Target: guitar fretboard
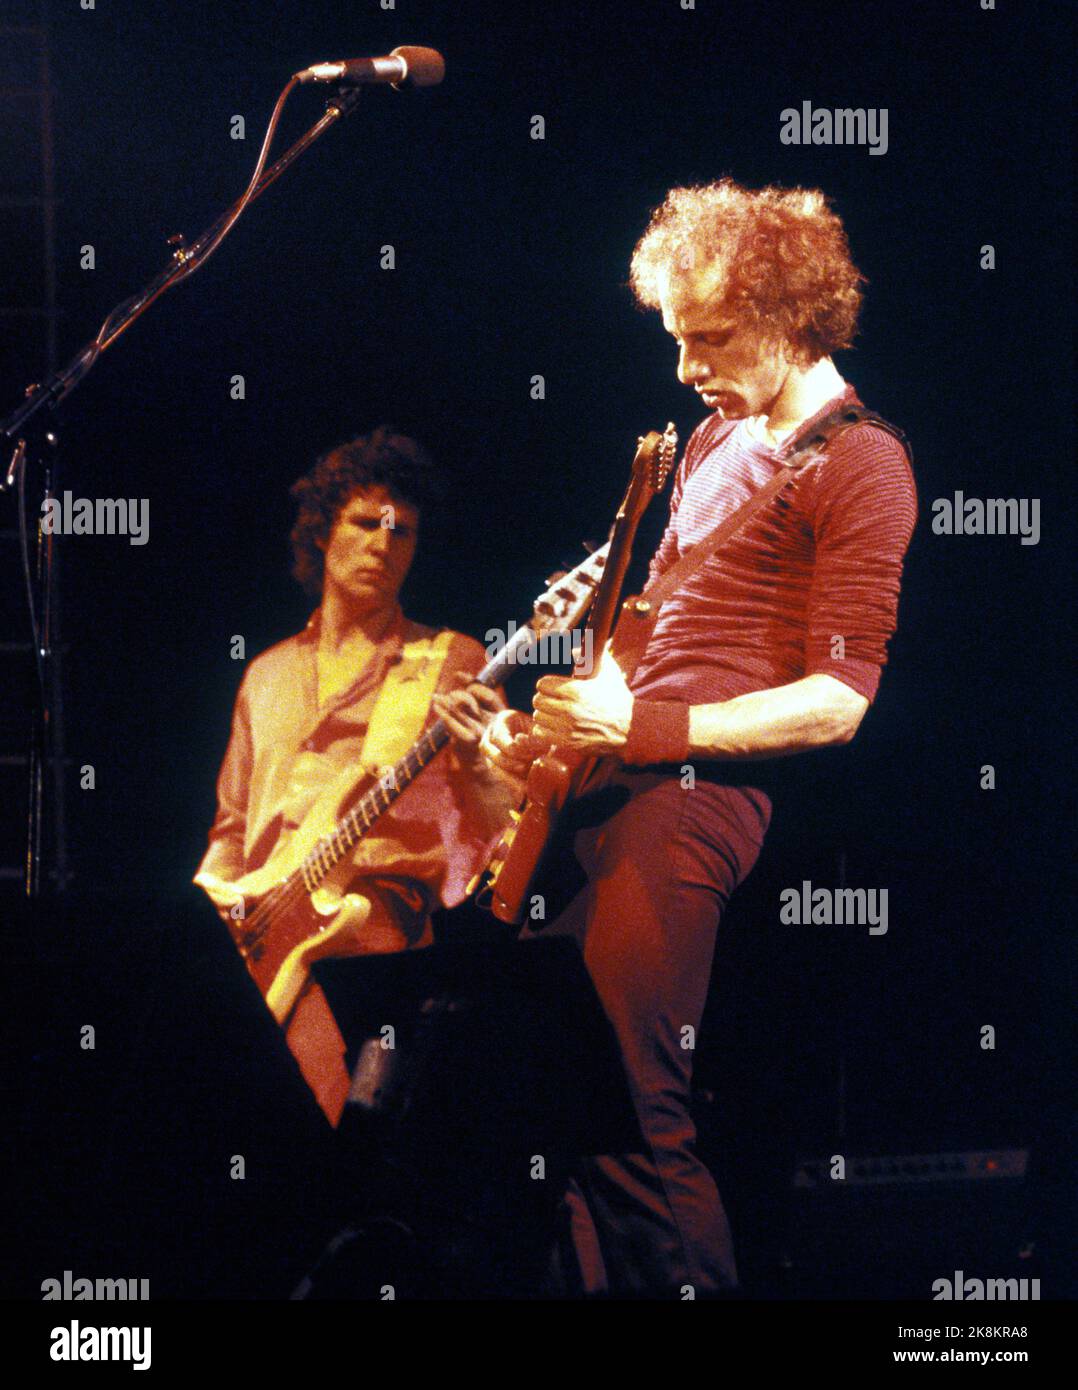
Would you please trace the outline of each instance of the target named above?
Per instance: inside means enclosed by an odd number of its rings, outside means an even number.
[[[313,892],[336,866],[359,842],[449,740],[449,731],[443,720],[439,720],[425,731],[400,760],[384,772],[353,809],[339,820],[331,832],[318,841],[297,870],[309,892]],[[482,683],[498,684],[496,680]],[[483,680],[482,672],[476,679]]]
[[[440,719],[427,729],[395,765],[384,770],[375,782],[329,832],[318,841],[297,868],[267,896],[264,906],[302,888],[312,894],[340,862],[352,851],[450,739],[449,728]],[[535,619],[545,631],[569,630],[586,609],[603,572],[609,548],[606,544],[545,592],[535,603]],[[502,684],[517,666],[525,650],[539,639],[534,626],[526,625],[516,630],[474,679],[490,688]]]

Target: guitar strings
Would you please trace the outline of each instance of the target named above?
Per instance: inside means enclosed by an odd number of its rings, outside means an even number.
[[[449,741],[449,733],[444,721],[439,719],[424,733],[393,768],[392,793],[382,786],[381,792],[386,804],[379,806],[376,788],[371,788],[363,797],[305,857],[300,866],[285,881],[271,889],[245,921],[245,935],[249,936],[244,948],[249,950],[284,916],[293,910],[307,893],[309,898],[327,875],[354,845],[347,842],[347,850],[339,848],[342,840],[348,841],[352,833],[356,834],[355,845],[360,842],[433,756]],[[320,876],[315,890],[309,890],[302,871],[323,844],[328,842],[336,854],[330,869]],[[355,820],[367,801],[373,798],[373,819],[363,810],[363,831],[341,830],[342,825]],[[580,584],[587,566],[595,564],[599,551],[580,567],[582,572],[575,582]],[[557,592],[564,595],[567,575],[558,580]],[[397,785],[398,771],[408,778],[403,787]],[[425,761],[422,754],[429,747],[429,757]],[[574,591],[571,580],[569,590]]]
[[[335,856],[327,875],[354,845],[349,841],[355,833],[355,844],[359,843],[436,753],[448,742],[449,734],[443,721],[438,719],[417,741],[393,768],[392,791],[383,786],[370,789],[351,811],[337,822],[332,831],[321,839],[284,883],[277,885],[244,921],[247,934],[254,928],[254,938],[246,942],[247,949],[257,943],[275,923],[297,906],[305,893],[310,894],[301,870],[323,845],[331,847]],[[342,827],[357,819],[362,811],[363,830]],[[404,787],[398,786],[398,774],[407,777]],[[369,817],[364,807],[369,800],[374,814]],[[385,799],[384,805],[378,806],[379,794]],[[429,756],[425,761],[423,755],[429,747]]]

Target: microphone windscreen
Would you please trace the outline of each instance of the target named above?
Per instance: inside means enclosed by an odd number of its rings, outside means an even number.
[[[403,59],[407,65],[406,85],[424,86],[440,84],[444,78],[445,64],[443,56],[436,50],[426,47],[400,46],[392,50],[391,56]]]

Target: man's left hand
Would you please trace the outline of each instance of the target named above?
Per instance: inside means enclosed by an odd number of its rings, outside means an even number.
[[[633,700],[623,674],[607,648],[603,653],[597,673],[587,678],[548,676],[539,680],[534,700],[535,719],[531,735],[538,739],[595,756],[615,752],[625,745],[632,716]]]
[[[431,706],[446,725],[453,741],[453,751],[464,764],[477,764],[481,761],[479,755],[479,744],[486,726],[503,707],[503,703],[495,691],[475,681],[467,673],[458,673],[456,679],[458,690],[434,693]]]

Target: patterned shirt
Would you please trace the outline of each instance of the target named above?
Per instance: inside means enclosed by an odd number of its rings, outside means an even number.
[[[808,468],[701,567],[663,605],[649,644],[630,684],[635,696],[707,704],[790,683],[816,672],[829,674],[872,701],[876,694],[888,642],[895,629],[902,564],[916,518],[916,487],[905,451],[893,435],[871,424],[858,424],[829,443],[823,461]],[[750,420],[727,422],[714,414],[694,430],[674,480],[669,524],[651,563],[649,580],[654,580],[783,466]],[[861,404],[850,385],[812,418],[820,418],[842,404]]]

